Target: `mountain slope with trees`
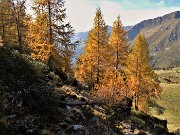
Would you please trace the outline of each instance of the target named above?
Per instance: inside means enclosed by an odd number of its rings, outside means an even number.
[[[110,108],[115,106],[128,99],[132,100],[134,103],[134,107],[137,111],[139,107],[144,108],[143,103],[145,103],[153,97],[158,96],[161,91],[156,76],[153,71],[149,63],[149,52],[148,45],[145,38],[143,34],[140,33],[133,44],[133,46],[130,50],[126,36],[126,33],[123,28],[119,15],[116,21],[114,21],[111,35],[108,38],[107,26],[104,21],[102,13],[100,9],[97,9],[94,19],[94,24],[88,35],[88,38],[86,42],[86,46],[84,48],[84,54],[80,55],[76,63],[74,71],[74,75],[77,80],[88,87],[92,92],[92,97],[96,100],[103,103],[107,104]],[[140,97],[143,102],[140,102]]]
[[[145,20],[133,26],[130,26],[124,27],[127,32],[127,35],[132,44],[134,39],[137,35],[140,32],[144,33],[145,36],[149,45],[149,47],[153,65],[157,68],[166,68],[174,66],[178,66],[180,65],[179,61],[180,57],[179,53],[180,51],[180,33],[179,35],[180,27],[180,11],[176,11],[168,14],[161,17],[158,17],[153,19]],[[84,32],[80,33],[76,33],[77,37],[78,37],[83,40],[82,41],[86,39],[86,36],[88,32]],[[82,52],[83,45],[81,45],[81,47],[76,51],[77,53]]]
[[[80,55],[74,69],[71,62],[77,42],[71,40],[75,30],[67,20],[66,9],[64,6],[65,0],[60,0],[56,1],[52,0],[32,0],[32,9],[35,13],[31,16],[26,13],[26,9],[25,0],[1,0],[0,5],[0,38],[0,133],[3,135],[40,135],[51,134],[56,135],[73,134],[116,134],[168,134],[167,124],[167,120],[161,120],[146,114],[148,105],[148,101],[158,96],[161,91],[158,81],[154,72],[149,64],[149,52],[147,43],[144,35],[139,33],[131,48],[119,16],[114,22],[112,28],[107,26],[100,8],[98,8],[95,14],[93,26],[88,34],[88,38],[85,43],[84,54]]]
[[[180,28],[180,11],[176,11],[168,14],[161,17],[156,18],[143,21],[133,26],[128,32],[128,36],[132,41],[136,36],[139,32],[145,33],[144,34],[145,36],[149,45],[150,52],[152,56],[153,62],[155,66],[155,67],[164,68],[176,66],[178,66],[180,65],[179,61],[180,57],[179,53],[180,51],[180,32],[179,34]]]

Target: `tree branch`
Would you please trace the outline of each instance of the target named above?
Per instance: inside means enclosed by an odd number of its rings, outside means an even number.
[[[98,102],[72,102],[60,101],[60,104],[71,106],[75,106],[88,105],[102,105],[102,103]]]

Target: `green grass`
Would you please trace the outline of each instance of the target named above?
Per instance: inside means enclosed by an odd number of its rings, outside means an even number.
[[[152,115],[161,119],[167,119],[168,123],[168,127],[169,131],[176,131],[179,127],[180,129],[180,82],[175,84],[176,83],[170,82],[172,83],[162,83],[160,84],[163,89],[163,91],[160,96],[156,101],[156,103],[160,106],[164,108],[163,114],[158,114],[154,112],[156,111],[151,111]],[[171,70],[166,70],[164,71],[162,70],[158,71],[154,71],[161,77],[174,76],[178,78],[180,78],[180,73],[176,71],[179,70],[180,70],[180,68],[175,68]]]

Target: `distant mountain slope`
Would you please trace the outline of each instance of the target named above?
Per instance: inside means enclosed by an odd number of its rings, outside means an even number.
[[[150,52],[153,59],[153,63],[155,67],[164,68],[176,66],[180,66],[180,11],[176,11],[165,15],[161,17],[157,17],[157,18],[145,20],[133,26],[125,26],[124,29],[127,30],[127,35],[129,38],[132,42],[139,32],[143,32],[144,33],[146,38],[149,45]],[[87,39],[88,33],[89,32],[80,32],[75,35],[75,39],[81,39],[82,42],[81,45],[77,48],[76,53],[77,53],[76,58],[80,53],[84,53],[82,49],[84,45],[83,41]],[[110,33],[112,29],[110,25],[108,29]]]
[[[88,35],[88,31],[86,32],[80,32],[76,33],[73,39],[73,41],[80,40],[82,42],[86,40]],[[124,26],[124,30],[128,31],[128,30],[132,28],[132,26]],[[112,30],[112,26],[109,26],[108,24],[108,32],[110,33]]]
[[[73,36],[73,41],[78,41],[78,39],[81,43],[80,42],[79,47],[78,45],[75,52],[76,54],[74,58],[73,57],[73,62],[75,62],[77,57],[81,54],[83,53],[83,48],[85,44],[86,43],[84,43],[88,36],[88,31],[86,32],[80,32],[76,33],[74,37]],[[131,26],[124,26],[124,28],[126,31],[130,29],[131,28],[133,27]],[[112,28],[113,27],[108,25],[108,32],[111,33],[112,29]]]
[[[164,15],[164,16],[151,19],[143,21],[135,25],[128,31],[128,36],[131,41],[134,39],[139,32],[143,32],[144,33],[146,38],[149,45],[150,51],[152,56],[153,56],[155,67],[165,68],[175,66],[180,65],[180,11],[176,11],[169,14]]]

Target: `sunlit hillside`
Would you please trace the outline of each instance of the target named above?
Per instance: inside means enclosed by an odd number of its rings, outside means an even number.
[[[159,75],[159,79],[161,82],[161,86],[163,89],[163,91],[159,98],[156,100],[159,107],[155,107],[151,112],[153,115],[161,119],[167,119],[168,121],[168,128],[170,131],[174,131],[178,129],[180,126],[180,97],[179,99],[180,95],[180,68],[178,67],[176,68],[175,68],[167,70],[159,70],[155,72]],[[157,113],[160,111],[162,113]]]
[[[179,102],[180,92],[180,57],[179,53],[180,29],[180,12],[178,7],[180,2],[175,0],[158,1],[156,0],[91,0],[0,0],[0,135],[180,135],[180,106]]]

